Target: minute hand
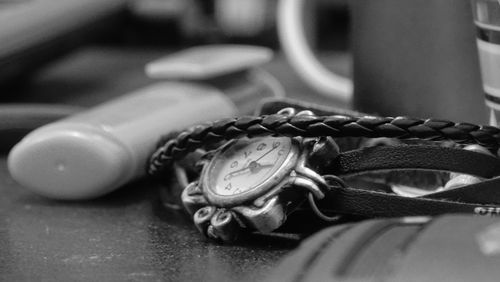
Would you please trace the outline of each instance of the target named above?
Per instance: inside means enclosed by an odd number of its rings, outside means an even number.
[[[248,166],[244,168],[228,173],[224,178],[224,180],[228,180],[235,176],[236,176],[248,173],[248,172],[252,173],[256,173],[260,171],[262,169],[266,167],[271,167],[275,165],[271,164],[258,164],[258,163],[254,161]]]
[[[252,162],[257,162],[264,157],[277,148],[279,146],[273,146],[273,148],[268,151]]]

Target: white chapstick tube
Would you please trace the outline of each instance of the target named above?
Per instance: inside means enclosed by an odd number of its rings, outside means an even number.
[[[74,200],[95,198],[107,193],[132,180],[145,174],[147,161],[160,137],[175,130],[180,130],[192,125],[221,118],[234,116],[238,113],[235,106],[221,91],[206,85],[177,82],[162,82],[121,97],[86,111],[39,128],[30,133],[11,150],[8,157],[8,168],[11,175],[18,183],[38,194],[55,199]]]

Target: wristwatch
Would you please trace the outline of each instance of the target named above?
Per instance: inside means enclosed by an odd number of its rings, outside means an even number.
[[[500,128],[430,119],[424,120],[405,117],[379,117],[367,116],[357,117],[341,115],[317,116],[308,110],[295,113],[294,109],[286,108],[276,114],[251,117],[243,117],[221,120],[191,128],[175,136],[162,140],[150,160],[147,174],[163,178],[168,175],[167,170],[188,154],[202,147],[211,149],[200,159],[201,170],[199,178],[189,183],[185,181],[185,188],[181,195],[182,202],[188,212],[192,214],[195,225],[207,237],[223,241],[233,241],[243,230],[267,233],[280,227],[290,213],[307,200],[312,211],[323,220],[334,222],[340,217],[351,216],[358,218],[414,216],[428,216],[451,213],[493,214],[500,210],[500,159],[493,155],[475,152],[458,147],[448,148],[433,144],[423,144],[367,147],[341,152],[333,138],[350,137],[413,139],[432,142],[448,140],[460,145],[475,144],[482,146],[491,152],[496,152],[500,144]],[[365,188],[345,181],[350,176],[376,171],[423,170],[452,172],[476,176],[481,181],[456,186],[452,189],[434,192],[413,198],[387,191]]]
[[[201,232],[211,238],[226,241],[234,240],[241,229],[250,229],[265,233],[273,231],[282,225],[288,214],[306,199],[305,194],[309,193],[318,199],[323,198],[327,184],[325,180],[317,171],[321,171],[322,164],[334,159],[339,152],[338,147],[332,138],[316,138],[263,137],[236,139],[228,142],[214,153],[210,160],[205,161],[199,180],[191,183],[185,188],[182,194],[182,201],[185,207],[193,216],[194,223]],[[310,112],[302,112],[297,115],[308,114]]]

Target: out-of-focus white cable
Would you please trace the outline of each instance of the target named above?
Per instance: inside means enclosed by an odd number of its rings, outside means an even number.
[[[351,100],[353,89],[353,85],[350,79],[340,76],[332,72],[323,66],[314,55],[309,46],[305,35],[303,15],[305,0],[280,0],[278,4],[277,15],[277,23],[278,33],[282,48],[286,56],[292,67],[306,83],[319,92],[327,96],[336,98],[345,102]]]
[[[269,2],[266,0],[218,0],[214,2],[215,8],[215,18],[220,28],[226,35],[235,36],[244,36],[248,37],[257,35],[265,29],[267,22],[266,15],[266,11],[268,8]]]

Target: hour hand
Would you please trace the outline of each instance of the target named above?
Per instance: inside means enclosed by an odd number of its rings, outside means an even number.
[[[224,180],[228,180],[235,176],[241,175],[242,174],[246,174],[246,173],[251,171],[250,167],[248,166],[245,167],[234,171],[233,171],[229,173],[225,176],[224,175]]]
[[[251,161],[249,165],[245,167],[231,172],[227,174],[224,178],[224,180],[228,180],[235,176],[236,176],[248,173],[248,172],[253,173],[251,174],[257,173],[262,169],[266,167],[271,167],[274,165],[270,163],[261,164],[255,161]]]

